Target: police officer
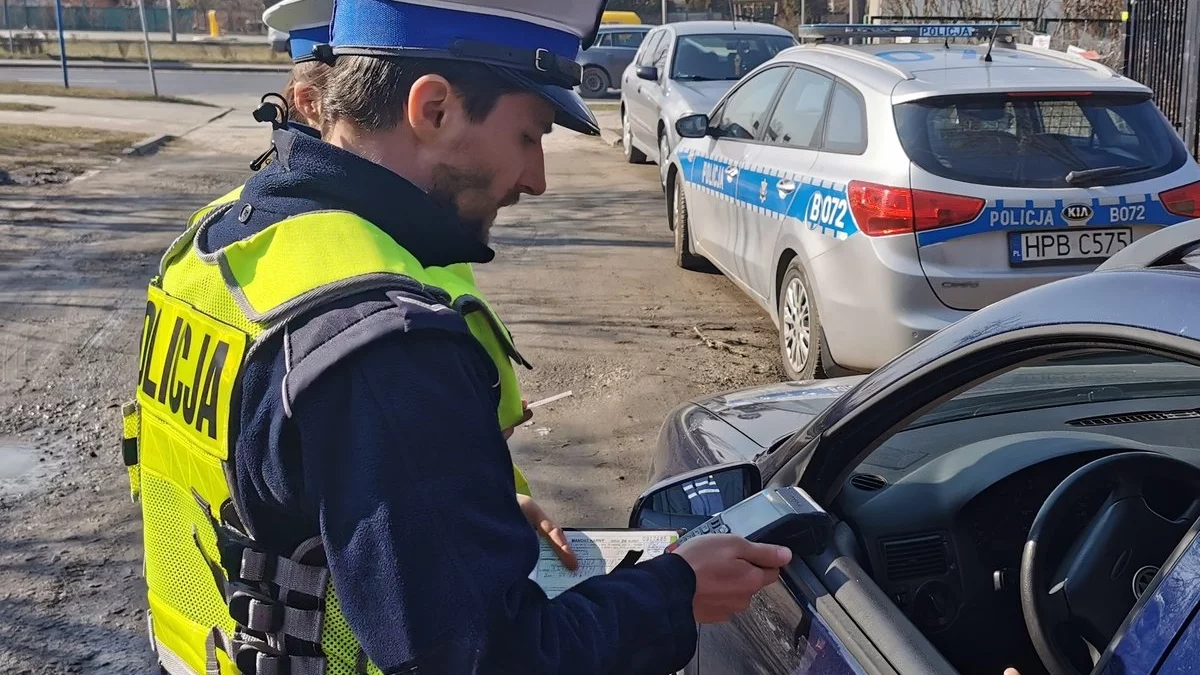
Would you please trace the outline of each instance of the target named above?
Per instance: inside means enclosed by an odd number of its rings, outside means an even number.
[[[263,15],[263,21],[268,27],[288,34],[288,46],[294,65],[283,93],[283,97],[288,105],[289,121],[301,124],[314,130],[320,129],[318,102],[314,95],[318,94],[328,70],[328,66],[319,60],[314,50],[319,46],[328,44],[333,5],[333,0],[283,0],[268,8]]]
[[[604,0],[571,3],[338,0],[332,23],[332,47],[321,54],[331,68],[321,97],[322,140],[284,128],[273,132],[277,160],[250,179],[239,193],[194,215],[149,286],[136,406],[127,406],[125,455],[142,501],[151,630],[160,661],[169,672],[318,673],[663,673],[681,669],[695,652],[696,624],[728,620],[791,559],[788,550],[721,534],[697,538],[668,554],[584,582],[551,600],[528,577],[538,557],[537,539],[516,504],[514,474],[503,432],[524,418],[513,363],[527,365],[502,321],[457,264],[490,262],[488,232],[500,208],[546,190],[542,139],[554,124],[596,135],[596,121],[573,90],[581,72],[574,55],[594,37]]]

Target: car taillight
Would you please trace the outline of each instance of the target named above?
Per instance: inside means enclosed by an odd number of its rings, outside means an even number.
[[[973,221],[983,209],[985,201],[980,198],[882,185],[851,180],[848,187],[849,207],[860,230],[870,236],[882,236],[931,230]]]
[[[1189,184],[1160,193],[1160,200],[1166,210],[1174,214],[1189,217],[1200,217],[1200,181]]]

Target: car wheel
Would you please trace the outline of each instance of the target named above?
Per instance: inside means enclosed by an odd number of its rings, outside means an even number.
[[[646,162],[646,155],[633,146],[632,131],[627,111],[622,110],[622,141],[625,157],[628,163],[635,164],[640,164]]]
[[[786,270],[779,292],[779,338],[784,371],[790,380],[808,380],[826,377],[827,349],[823,343],[820,320],[811,287],[799,260],[794,258]]]
[[[598,98],[606,95],[610,87],[610,81],[608,76],[601,68],[589,66],[584,69],[581,77],[580,92],[584,98]]]
[[[660,185],[665,195],[666,192],[667,170],[669,166],[669,141],[666,133],[662,132],[659,138],[659,157]]]
[[[697,271],[703,268],[705,259],[693,253],[688,220],[688,213],[685,195],[681,180],[677,177],[672,186],[672,207],[670,212],[671,224],[674,234],[674,247],[677,266],[686,270]]]

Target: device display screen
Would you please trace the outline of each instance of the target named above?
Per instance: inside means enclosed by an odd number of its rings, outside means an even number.
[[[745,536],[751,534],[780,517],[782,513],[777,506],[764,496],[760,495],[746,500],[731,507],[721,513],[721,518],[732,532]]]

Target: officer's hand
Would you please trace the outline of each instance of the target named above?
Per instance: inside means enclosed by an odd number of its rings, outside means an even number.
[[[693,568],[696,578],[696,590],[693,603],[694,617],[698,623],[719,623],[729,620],[733,614],[746,609],[757,592],[778,579],[779,569],[790,561],[792,553],[785,547],[750,542],[740,536],[725,534],[709,534],[696,537],[683,543],[674,553],[684,558]]]
[[[577,560],[562,529],[552,521],[542,508],[531,497],[521,494],[517,494],[518,502],[523,513],[528,521],[534,529],[551,542],[558,557],[569,570],[574,571],[579,567]]]
[[[526,400],[522,398],[522,404],[524,412],[522,420],[512,427],[509,428],[502,431],[503,437],[507,440],[512,436],[515,430],[516,426],[519,426],[529,421],[533,415],[532,411],[528,409]]]

